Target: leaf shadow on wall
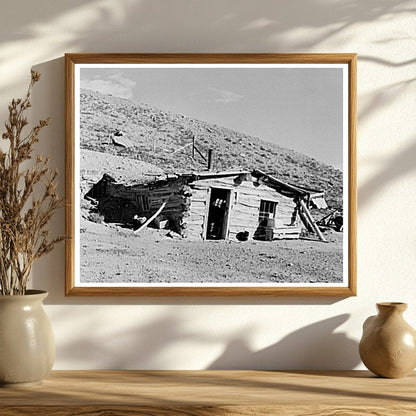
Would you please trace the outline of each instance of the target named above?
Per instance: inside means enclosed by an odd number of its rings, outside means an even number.
[[[222,355],[210,364],[207,369],[268,369],[272,368],[279,369],[293,369],[300,368],[306,370],[353,368],[361,362],[358,353],[358,343],[341,332],[335,332],[336,328],[340,326],[348,320],[350,314],[343,314],[320,321],[299,329],[284,337],[281,341],[258,351],[253,351],[250,347],[247,339],[243,337],[229,341]]]
[[[416,162],[416,137],[413,144],[399,152],[384,163],[381,169],[366,182],[358,188],[358,198],[361,206],[367,206],[376,196],[379,193],[390,183],[398,180],[416,169],[415,160]]]
[[[202,329],[190,328],[180,317],[168,312],[148,321],[143,325],[139,324],[123,328],[122,323],[107,322],[109,328],[104,328],[99,324],[100,317],[91,313],[89,322],[77,318],[78,311],[70,315],[61,310],[56,317],[67,330],[71,329],[72,337],[70,342],[65,343],[64,337],[60,337],[57,347],[59,362],[63,365],[68,362],[77,363],[78,368],[123,369],[141,369],[168,368],[172,366],[171,357],[184,349],[189,350],[186,357],[180,353],[174,365],[181,366],[181,360],[185,360],[187,366],[192,368],[194,362],[199,362],[201,352],[205,351],[203,362],[217,354],[212,352],[212,345],[225,345],[224,351],[208,365],[204,369],[256,369],[260,370],[311,369],[337,369],[354,368],[360,361],[358,353],[358,343],[343,332],[334,332],[349,319],[350,314],[343,314],[311,324],[295,331],[274,344],[256,351],[249,347],[251,335],[255,329],[252,325],[241,328],[231,336],[208,333]],[[72,327],[77,320],[80,326]],[[193,349],[196,356],[191,356]],[[140,323],[140,315],[136,321]],[[191,345],[199,345],[192,349]]]
[[[131,52],[130,39],[137,39],[137,46],[140,51],[159,52],[176,50],[181,43],[181,52],[243,51],[248,52],[259,51],[259,44],[273,44],[272,51],[305,52],[354,25],[364,22],[375,21],[387,15],[409,13],[413,11],[407,0],[378,0],[377,5],[371,0],[359,0],[340,3],[336,7],[332,7],[326,2],[315,0],[309,0],[306,8],[303,0],[284,1],[264,0],[257,4],[247,0],[241,0],[236,8],[233,2],[196,2],[188,0],[176,0],[175,7],[167,8],[164,0],[156,0],[151,2],[127,3],[124,7],[119,4],[117,11],[104,6],[98,2],[95,7],[94,21],[85,28],[87,35],[80,32],[72,43],[81,51],[106,51]],[[291,35],[295,29],[305,29],[305,35],[299,37]],[[320,29],[313,35],[307,35],[308,30]],[[189,36],[189,33],[198,33],[198,36]],[[91,32],[91,24],[97,29]],[[104,27],[101,22],[107,22]],[[106,39],[105,45],[101,39]],[[171,36],[174,32],[178,36]]]
[[[0,16],[0,53],[3,45],[5,52],[0,54],[0,65],[19,61],[19,68],[32,65],[37,56],[59,56],[64,52],[154,52],[310,52],[314,50],[320,52],[319,45],[332,38],[342,48],[351,35],[344,33],[352,27],[415,12],[409,0],[377,0],[368,0],[341,2],[335,8],[327,1],[310,0],[306,3],[302,0],[285,1],[265,0],[254,3],[250,0],[241,0],[236,8],[234,2],[217,0],[209,2],[185,0],[176,0],[174,7],[166,7],[166,0],[143,1],[129,0],[114,2],[106,0],[73,0],[69,2],[52,2],[48,0],[38,0],[35,7],[21,7],[20,2],[10,2]],[[11,75],[3,85],[0,81],[0,96],[6,94],[10,87],[24,84],[15,78],[11,66]]]
[[[65,337],[58,338],[57,351],[57,358],[62,363],[75,363],[80,369],[112,369],[116,370],[151,369],[169,367],[172,358],[169,352],[178,345],[194,342],[211,344],[214,338],[201,332],[184,328],[180,320],[171,313],[167,313],[147,321],[141,326],[141,315],[137,315],[137,326],[131,325],[127,328],[123,327],[123,322],[112,322],[111,317],[107,323],[108,328],[103,328],[100,322],[100,317],[90,313],[88,322],[82,322],[81,316],[77,317],[77,313],[69,315],[59,311],[56,318],[62,324],[67,320],[67,329],[78,317],[83,327],[73,328],[70,342],[62,341]]]
[[[416,169],[416,136],[410,143],[410,145],[381,163],[375,159],[370,162],[375,164],[379,163],[380,167],[375,174],[357,189],[359,206],[364,208],[369,205],[371,201],[375,199],[377,195],[391,183],[399,180]],[[371,93],[371,97],[366,104],[359,108],[358,119],[358,126],[364,123],[371,122],[371,118],[375,113],[383,110],[396,102],[405,94],[407,94],[416,81],[416,77],[411,77],[378,89]],[[359,64],[367,62],[371,64],[387,67],[390,70],[406,67],[413,68],[416,61],[416,59],[410,59],[400,62],[373,56],[359,55],[358,60]],[[380,137],[381,145],[383,140],[392,140],[392,137]],[[385,39],[378,41],[386,43],[395,41],[391,39]],[[414,134],[414,129],[410,129],[410,134]],[[407,37],[406,40],[412,40]]]

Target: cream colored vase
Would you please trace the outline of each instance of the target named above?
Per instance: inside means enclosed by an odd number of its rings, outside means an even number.
[[[8,387],[39,384],[48,374],[52,368],[55,357],[55,346],[51,324],[43,308],[42,301],[47,297],[48,293],[44,291],[28,290],[24,296],[0,296],[0,386]]]
[[[403,318],[403,313],[407,308],[407,304],[403,303],[377,303],[378,315],[369,317],[364,323],[363,328],[363,335],[359,345],[359,351],[361,359],[368,369],[377,375],[390,378],[400,378],[405,376],[411,372],[416,366],[416,332]]]

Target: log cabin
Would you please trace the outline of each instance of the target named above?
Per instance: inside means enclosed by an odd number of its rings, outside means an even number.
[[[153,224],[162,225],[188,239],[219,240],[239,240],[260,239],[267,240],[299,238],[303,227],[316,232],[320,238],[325,241],[308,210],[311,203],[325,209],[324,192],[291,185],[259,170],[247,171],[205,172],[168,175],[162,179],[154,179],[147,182],[133,183],[122,183],[107,173],[88,191],[85,198],[95,200],[99,212],[103,215],[106,222],[132,224],[133,218],[150,218],[163,207]]]

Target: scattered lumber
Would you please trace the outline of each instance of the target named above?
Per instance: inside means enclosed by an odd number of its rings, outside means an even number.
[[[136,234],[138,233],[155,219],[162,211],[165,207],[167,203],[167,201],[165,201],[155,213],[143,224],[136,230],[133,232]]]
[[[318,221],[317,220],[317,225],[324,228],[325,229],[330,228],[334,229],[339,232],[343,230],[343,217],[342,213],[337,210],[335,210],[330,213]]]

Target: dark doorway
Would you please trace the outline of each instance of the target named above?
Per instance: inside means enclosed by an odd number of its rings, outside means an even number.
[[[227,235],[228,216],[230,197],[230,190],[223,189],[217,188],[212,188],[211,193],[208,216],[206,238],[210,240],[216,240],[225,239]]]

